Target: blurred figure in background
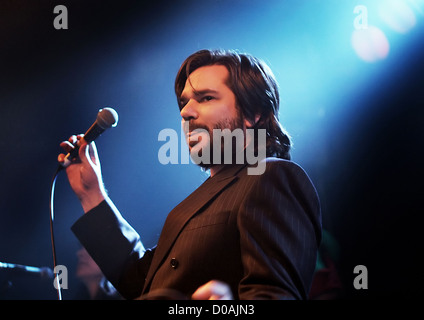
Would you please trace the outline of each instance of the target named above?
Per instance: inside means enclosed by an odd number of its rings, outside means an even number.
[[[79,300],[117,300],[122,299],[121,295],[116,290],[113,286],[104,276],[98,265],[97,265],[83,246],[77,252],[78,263],[77,266],[76,277],[81,281],[83,285],[78,291],[74,299]]]
[[[340,250],[338,242],[327,230],[323,229],[322,232],[322,242],[318,252],[316,267],[309,296],[309,299],[314,300],[333,300],[343,298],[343,285],[339,274],[338,267],[339,254]]]

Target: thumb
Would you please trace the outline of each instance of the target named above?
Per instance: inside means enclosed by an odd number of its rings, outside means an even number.
[[[86,163],[88,162],[87,155],[87,149],[88,145],[84,140],[79,146],[78,155],[81,162]]]
[[[79,155],[81,162],[88,164],[92,167],[95,167],[100,165],[96,146],[94,142],[88,143],[84,141],[80,146]]]

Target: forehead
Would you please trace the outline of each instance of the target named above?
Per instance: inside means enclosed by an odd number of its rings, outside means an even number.
[[[192,72],[189,76],[185,84],[184,88],[183,93],[189,90],[200,91],[205,89],[209,89],[218,90],[223,87],[227,87],[226,84],[227,78],[228,80],[229,73],[226,67],[221,65],[213,65],[211,66],[204,66],[197,69]]]

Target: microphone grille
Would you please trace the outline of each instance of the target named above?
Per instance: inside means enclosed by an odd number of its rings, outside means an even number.
[[[115,127],[117,125],[118,121],[118,114],[113,108],[107,107],[104,108],[99,110],[99,112],[96,120],[98,125],[103,129],[107,129],[111,127]]]

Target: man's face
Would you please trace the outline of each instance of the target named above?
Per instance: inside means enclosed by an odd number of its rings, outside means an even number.
[[[226,67],[221,65],[213,65],[201,67],[192,72],[187,80],[180,98],[180,104],[182,120],[182,124],[186,135],[186,139],[191,155],[194,152],[201,153],[203,148],[212,146],[213,129],[223,129],[227,128],[231,130],[238,128],[243,128],[243,121],[238,111],[236,104],[236,98],[234,94],[226,84],[229,73]],[[198,129],[204,129],[210,134],[202,135]],[[210,148],[211,153],[214,148]]]

